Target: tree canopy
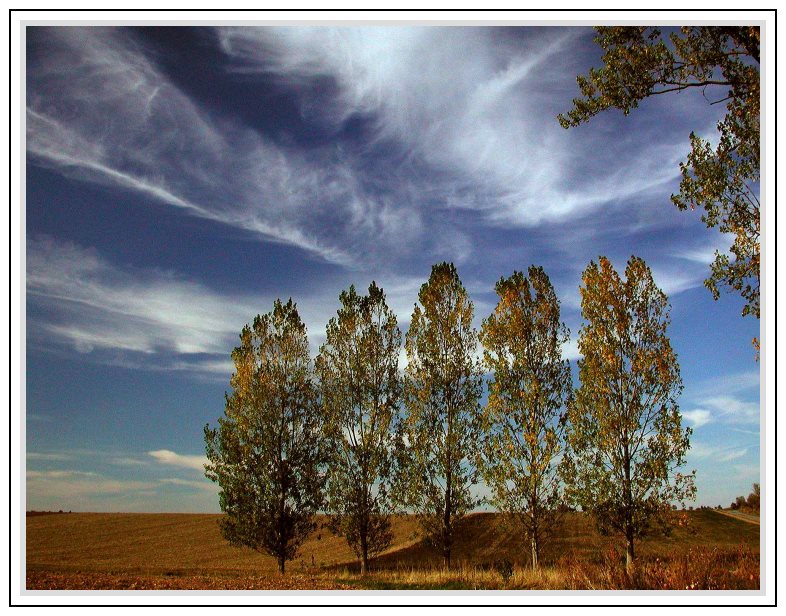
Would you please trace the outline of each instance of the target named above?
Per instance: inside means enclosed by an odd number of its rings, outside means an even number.
[[[479,403],[482,387],[482,370],[476,358],[477,332],[472,326],[474,307],[452,262],[434,265],[428,281],[421,288],[418,296],[420,304],[415,306],[405,344],[408,363],[404,381],[405,414],[398,428],[399,450],[397,489],[399,500],[416,513],[428,540],[441,552],[446,566],[450,566],[451,551],[454,540],[455,523],[475,507],[479,500],[472,495],[471,488],[476,481],[475,454],[480,432]]]
[[[317,390],[312,377],[306,328],[300,318],[292,299],[284,305],[277,299],[272,312],[255,318],[251,326],[246,325],[240,335],[240,344],[231,354],[236,369],[230,380],[231,394],[226,395],[225,416],[219,419],[218,428],[204,427],[208,462],[205,475],[220,486],[220,507],[227,514],[220,520],[221,534],[234,545],[242,545],[275,556],[282,574],[287,560],[293,559],[302,543],[315,526],[313,516],[322,504],[321,444],[319,436],[319,411],[317,403]]]
[[[389,517],[392,507],[388,491],[392,468],[393,420],[397,414],[401,387],[398,371],[398,359],[402,340],[396,317],[386,304],[384,292],[373,281],[366,296],[357,295],[354,286],[340,294],[341,308],[327,325],[326,343],[321,347],[316,363],[322,394],[324,443],[327,465],[327,511],[332,514],[331,529],[344,537],[361,561],[361,574],[367,571],[369,557],[385,549],[392,540]]]
[[[760,82],[759,59],[760,35],[758,26],[685,26],[665,37],[660,28],[645,26],[597,26],[596,41],[604,51],[602,68],[591,68],[589,75],[576,78],[583,98],[573,99],[574,108],[557,118],[563,127],[577,126],[604,110],[617,107],[626,115],[645,98],[693,88],[701,88],[710,104],[725,102],[727,113],[717,126],[718,134],[717,146],[694,133],[690,134],[691,149],[686,161],[680,164],[681,175],[680,190],[670,198],[680,210],[703,209],[702,221],[708,226],[733,235],[734,239],[728,253],[717,252],[705,284],[717,300],[724,286],[739,293],[746,302],[741,314],[759,317],[760,253]]]
[[[668,339],[669,305],[666,296],[654,283],[651,272],[642,259],[633,257],[628,261],[623,280],[607,258],[601,256],[599,263],[591,262],[584,272],[581,293],[581,308],[585,322],[580,331],[579,348],[584,357],[578,361],[580,386],[569,412],[568,448],[563,468],[569,494],[575,503],[593,514],[602,532],[619,531],[625,536],[629,568],[634,560],[634,542],[659,527],[665,530],[672,502],[692,498],[695,491],[692,474],[680,474],[676,469],[683,465],[689,445],[690,428],[683,428],[677,400],[682,388],[677,359]]]
[[[532,567],[537,567],[542,544],[554,527],[561,502],[561,484],[558,474],[558,459],[563,452],[567,406],[572,394],[572,379],[569,361],[561,359],[562,346],[569,338],[568,328],[560,321],[559,302],[550,280],[542,268],[533,266],[528,269],[528,277],[517,271],[507,279],[503,278],[495,285],[499,301],[494,311],[483,323],[480,336],[486,365],[491,371],[488,402],[484,410],[479,462],[482,475],[493,494],[492,503],[516,525],[530,545]]]

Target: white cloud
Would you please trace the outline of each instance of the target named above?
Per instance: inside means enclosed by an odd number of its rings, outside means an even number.
[[[195,480],[186,480],[178,478],[165,478],[160,480],[160,483],[168,485],[172,485],[190,488],[192,489],[201,490],[213,493],[217,493],[219,489],[217,485],[213,482],[208,480],[201,481]]]
[[[495,29],[414,27],[314,28],[266,28],[231,27],[218,29],[223,49],[235,62],[237,71],[275,73],[308,91],[309,79],[333,77],[339,92],[333,100],[304,94],[303,110],[337,126],[356,114],[372,119],[378,140],[398,142],[411,156],[452,177],[442,196],[450,206],[484,210],[490,220],[503,224],[533,225],[591,211],[604,203],[636,195],[676,178],[685,148],[684,136],[672,144],[643,145],[647,140],[637,141],[635,150],[625,152],[626,164],[618,164],[623,149],[632,145],[620,139],[599,150],[580,131],[566,132],[556,123],[556,114],[567,109],[551,107],[547,91],[573,82],[574,67],[565,53],[583,32],[579,29],[545,29],[514,41]],[[571,94],[565,94],[566,108]]]
[[[211,117],[149,62],[132,39],[112,28],[53,28],[46,31],[47,62],[28,66],[27,150],[33,161],[79,178],[126,188],[188,213],[260,234],[264,238],[297,246],[338,264],[352,263],[352,240],[374,237],[374,245],[405,245],[407,237],[417,236],[418,212],[402,203],[367,195],[351,162],[332,150],[312,151],[309,157],[275,144],[233,120]]]
[[[755,396],[759,386],[759,377],[757,372],[746,372],[737,374],[714,378],[694,386],[686,397],[693,407],[691,410],[683,412],[683,416],[694,423],[695,428],[710,422],[726,424],[759,424],[761,410],[760,405]],[[752,434],[758,434],[758,432],[746,431]]]
[[[578,339],[571,337],[562,347],[562,360],[577,360],[582,358],[581,352],[579,351],[578,344]]]
[[[694,428],[698,428],[712,421],[712,413],[705,409],[694,409],[689,411],[683,411],[682,416],[691,423]]]
[[[658,287],[669,297],[689,289],[703,286],[703,281],[707,274],[706,269],[693,267],[689,270],[683,268],[679,269],[655,266],[651,268],[653,279]]]
[[[106,511],[131,512],[170,511],[175,512],[196,511],[217,512],[216,488],[211,482],[174,478],[154,480],[122,479],[108,477],[96,472],[68,470],[27,471],[25,497],[27,510]],[[182,486],[187,490],[172,490],[166,488],[173,485]]]
[[[758,423],[760,416],[760,406],[758,402],[745,401],[731,395],[723,395],[706,398],[703,403],[710,407],[721,417],[726,421],[730,423]]]
[[[155,487],[156,483],[141,481],[112,479],[93,472],[88,472],[68,470],[44,471],[32,471],[27,471],[26,491],[27,503],[27,508],[42,508],[34,503],[41,502],[48,502],[61,503],[58,508],[73,508],[73,503],[80,498],[90,496],[118,495],[130,492],[148,489]]]
[[[693,439],[690,442],[690,448],[687,454],[689,458],[708,458],[715,455],[718,451],[717,447],[708,445],[700,441]]]
[[[748,452],[747,448],[740,448],[742,449],[737,449],[727,452],[722,455],[718,457],[718,461],[725,462],[732,461],[744,457]]]
[[[27,289],[30,302],[58,311],[57,318],[38,324],[58,339],[70,342],[79,352],[88,353],[97,348],[152,353],[160,349],[169,349],[177,353],[228,353],[231,343],[243,326],[262,307],[247,297],[230,301],[199,284],[163,272],[139,272],[123,271],[100,258],[95,251],[84,249],[74,244],[57,242],[48,237],[28,240],[27,273]],[[208,367],[215,370],[216,365],[213,359]]]
[[[72,459],[71,455],[59,453],[51,453],[31,452],[27,451],[26,454],[26,459],[30,461],[64,461]]]
[[[733,234],[724,234],[718,233],[714,235],[714,240],[710,243],[703,242],[695,247],[677,251],[673,255],[679,258],[704,265],[709,265],[714,261],[716,252],[726,253],[734,240]]]
[[[162,464],[202,471],[204,471],[204,466],[208,461],[205,456],[187,455],[178,454],[169,450],[148,451],[148,454]]]
[[[120,456],[118,457],[113,457],[107,460],[109,464],[117,466],[126,467],[131,467],[148,466],[150,462],[138,458],[126,456]]]
[[[709,445],[703,442],[692,440],[690,449],[687,454],[689,458],[710,460],[714,462],[728,462],[740,459],[748,454],[749,448],[733,445]]]
[[[759,390],[760,386],[760,373],[757,371],[747,371],[737,373],[717,376],[703,381],[692,387],[692,395],[699,398],[712,396],[722,392],[726,395],[735,395],[743,393],[752,393]]]
[[[40,471],[28,470],[26,474],[28,479],[60,479],[76,477],[94,477],[98,476],[97,473],[71,470],[62,470]]]
[[[274,297],[221,294],[203,285],[168,272],[118,267],[102,258],[97,251],[47,237],[28,238],[27,253],[27,290],[29,303],[55,313],[45,320],[33,316],[30,321],[37,325],[32,329],[50,349],[53,339],[85,354],[101,351],[122,352],[99,355],[98,360],[129,368],[180,371],[217,378],[228,378],[234,367],[229,355],[243,326],[257,314],[267,312],[272,308]],[[324,287],[314,286],[306,296],[297,298],[298,311],[308,330],[311,355],[315,355],[324,339],[326,322],[339,307],[338,293],[350,284],[326,283]],[[399,326],[404,328],[409,322],[418,291],[427,277],[389,275],[376,281],[385,291],[387,304],[397,315]],[[358,293],[365,293],[371,281],[370,276],[358,276],[355,282]],[[488,307],[476,301],[476,313],[481,316]]]
[[[711,417],[712,421],[727,424],[759,424],[761,411],[758,396],[760,385],[760,374],[756,371],[748,371],[714,377],[690,386],[690,390],[686,389],[685,396],[692,406],[707,412]]]

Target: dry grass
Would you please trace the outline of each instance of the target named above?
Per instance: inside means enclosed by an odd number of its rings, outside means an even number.
[[[599,562],[569,556],[552,565],[545,565],[534,571],[529,567],[514,566],[509,577],[504,567],[471,565],[465,562],[449,570],[436,568],[406,568],[375,570],[362,579],[355,571],[343,570],[335,577],[337,584],[374,589],[409,589],[528,590],[608,590],[631,589],[665,590],[758,590],[760,582],[758,553],[748,548],[725,549],[713,548],[691,548],[687,552],[666,560],[659,558],[640,558],[632,575],[627,574],[622,551],[609,546],[604,552]]]
[[[27,517],[27,588],[272,589],[309,588],[490,589],[719,588],[759,588],[759,527],[707,510],[687,513],[687,525],[676,529],[670,537],[651,538],[638,546],[638,570],[632,580],[625,574],[622,554],[615,540],[599,536],[587,516],[577,513],[567,515],[560,530],[544,551],[541,570],[533,572],[527,564],[527,551],[518,538],[502,525],[497,514],[479,513],[466,518],[457,531],[451,571],[442,570],[441,558],[416,537],[416,520],[404,515],[393,520],[394,542],[389,550],[372,561],[372,573],[361,579],[354,556],[343,540],[320,528],[304,544],[298,559],[287,564],[288,575],[279,577],[274,558],[245,548],[232,547],[220,536],[217,514],[104,514],[80,513]],[[511,572],[499,564],[509,560]]]

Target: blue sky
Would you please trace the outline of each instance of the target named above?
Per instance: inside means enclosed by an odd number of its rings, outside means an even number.
[[[229,354],[243,325],[272,307],[274,298],[294,298],[307,325],[314,354],[343,289],[378,281],[405,330],[419,289],[437,261],[453,261],[475,304],[477,326],[494,309],[494,281],[533,264],[542,265],[556,287],[571,337],[564,356],[577,360],[580,273],[591,260],[606,254],[620,270],[632,253],[645,259],[672,303],[671,335],[685,386],[680,404],[686,424],[695,428],[687,468],[697,470],[698,504],[727,504],[759,481],[759,369],[750,340],[759,334],[759,321],[741,317],[742,300],[727,293],[716,303],[702,284],[714,252],[732,241],[703,226],[698,212],[680,212],[670,203],[691,130],[711,138],[724,106],[711,106],[700,91],[648,99],[628,117],[611,111],[567,132],[555,120],[578,94],[574,78],[600,63],[592,29],[576,27],[376,27],[334,28],[322,27],[128,28],[27,27],[26,72],[26,183],[27,353],[26,390],[27,509],[102,511],[218,511],[217,489],[202,476],[203,426],[221,416],[231,368]]]

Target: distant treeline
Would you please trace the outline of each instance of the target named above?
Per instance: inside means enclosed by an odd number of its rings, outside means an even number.
[[[26,511],[26,517],[33,517],[45,515],[61,514],[66,513],[71,513],[71,511],[65,512],[63,510],[55,511],[40,511],[32,510],[30,511]]]
[[[734,510],[745,510],[760,511],[760,484],[754,482],[752,491],[747,498],[743,496],[739,496],[731,503],[730,508]]]

